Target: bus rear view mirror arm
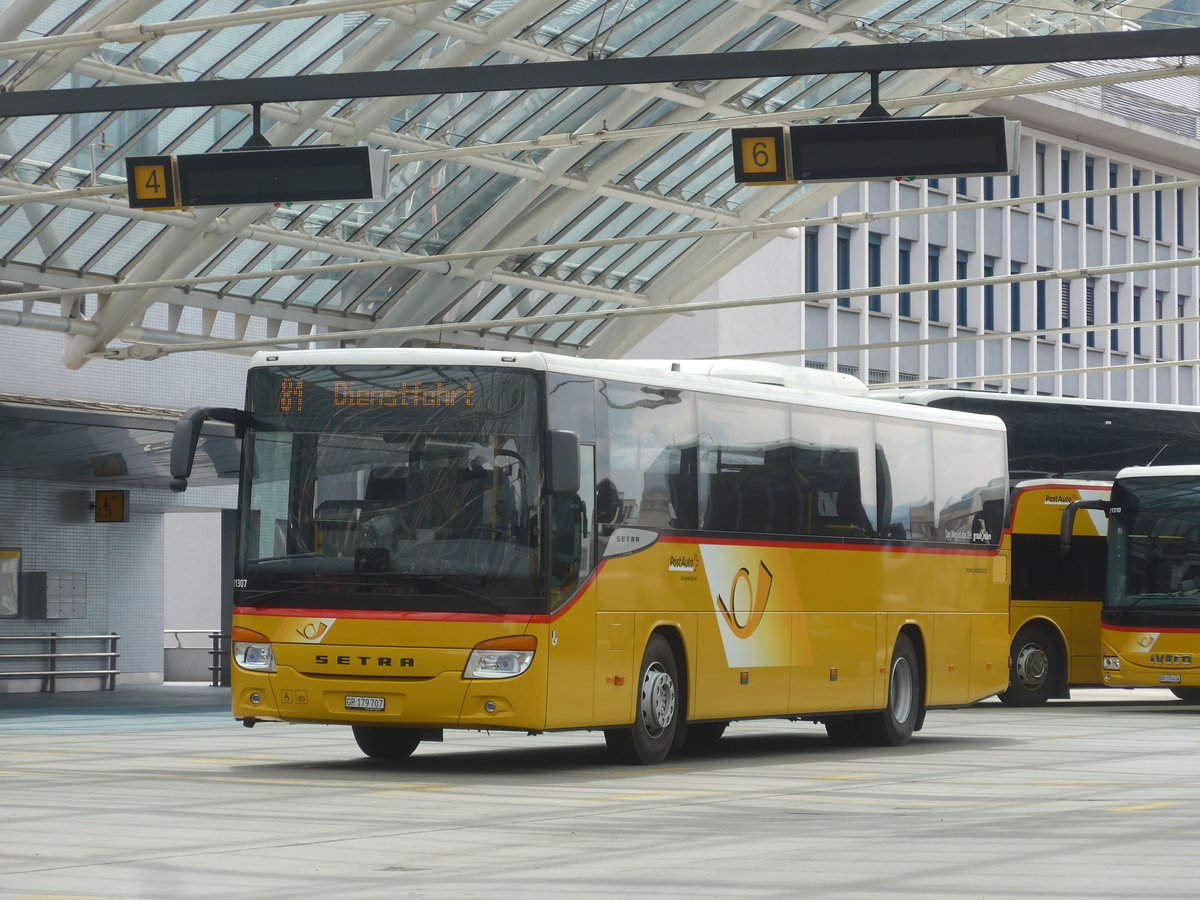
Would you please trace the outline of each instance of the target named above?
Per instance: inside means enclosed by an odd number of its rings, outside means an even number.
[[[195,407],[186,412],[176,423],[172,440],[170,467],[171,480],[170,489],[174,492],[184,492],[187,487],[187,479],[191,475],[195,454],[204,422],[209,419],[226,422],[235,426],[237,436],[241,437],[244,431],[245,412],[231,408],[217,408]]]
[[[1070,552],[1075,519],[1078,510],[1083,509],[1104,511],[1107,515],[1109,507],[1109,500],[1095,499],[1093,500],[1079,500],[1071,502],[1063,511],[1060,527],[1060,553],[1065,555]]]

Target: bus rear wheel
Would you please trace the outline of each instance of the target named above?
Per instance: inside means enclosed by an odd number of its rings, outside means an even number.
[[[421,742],[423,732],[419,729],[398,727],[353,725],[352,729],[354,737],[361,751],[369,758],[393,760],[402,760],[410,756]]]
[[[858,714],[854,717],[864,744],[874,746],[898,746],[907,743],[916,729],[923,712],[923,683],[921,662],[911,639],[907,634],[902,633],[897,636],[890,669],[887,707],[881,712]]]
[[[605,729],[606,744],[613,757],[622,762],[647,765],[661,762],[671,750],[681,717],[681,695],[677,661],[669,643],[661,634],[651,635],[646,648],[640,670],[635,718],[632,728]]]
[[[1010,650],[1010,672],[1008,688],[997,696],[1006,705],[1020,707],[1044,706],[1057,688],[1062,668],[1062,659],[1055,638],[1045,626],[1038,624],[1030,624],[1021,628],[1012,643]]]
[[[824,723],[830,742],[838,746],[897,746],[907,743],[920,725],[924,714],[922,665],[911,638],[903,633],[898,636],[893,654],[889,679],[888,706],[880,712],[830,716]]]

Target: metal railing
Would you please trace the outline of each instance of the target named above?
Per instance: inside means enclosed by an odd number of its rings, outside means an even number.
[[[209,664],[207,668],[210,674],[210,684],[215,687],[228,685],[229,659],[229,646],[228,635],[208,629],[164,629],[164,636],[173,634],[175,641],[175,649],[203,649],[201,648],[184,648],[183,635],[204,635],[206,640],[210,645],[208,652]]]
[[[41,679],[43,692],[58,692],[58,679],[68,677],[97,677],[101,679],[102,690],[113,691],[116,686],[118,652],[117,645],[120,636],[116,633],[97,635],[64,635],[53,633],[46,635],[0,636],[0,648],[19,642],[36,645],[37,650],[18,650],[0,653],[0,678]],[[98,642],[101,648],[97,650],[78,649],[78,643],[87,641]],[[18,660],[28,661],[26,670],[15,666]],[[92,663],[84,668],[72,668],[75,662]],[[62,662],[67,662],[67,668],[59,667]]]

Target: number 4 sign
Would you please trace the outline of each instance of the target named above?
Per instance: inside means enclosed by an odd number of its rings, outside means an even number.
[[[128,201],[131,208],[152,209],[180,209],[177,173],[174,156],[152,156],[148,157],[126,157],[126,174],[128,186]]]

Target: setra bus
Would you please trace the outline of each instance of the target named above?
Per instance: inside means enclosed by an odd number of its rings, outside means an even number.
[[[874,396],[930,407],[994,415],[1005,421],[1008,437],[1010,497],[1005,520],[1005,548],[1012,552],[1010,686],[999,695],[1002,702],[1016,706],[1038,706],[1053,698],[1067,698],[1070,687],[1106,684],[1101,665],[1101,612],[1107,567],[1107,524],[1098,510],[1073,519],[1074,531],[1069,554],[1061,555],[1059,532],[1063,510],[1075,501],[1107,502],[1114,474],[1124,466],[1190,461],[1200,463],[1200,408],[1144,403],[1049,397],[951,389],[924,390],[872,391]]]
[[[1116,474],[1110,500],[1073,502],[1062,514],[1062,543],[1064,552],[1070,551],[1077,511],[1100,512],[1109,516],[1108,579],[1101,615],[1100,642],[1104,684],[1120,687],[1165,687],[1190,703],[1200,702],[1200,466],[1127,467]]]
[[[822,723],[833,740],[849,744],[902,745],[922,725],[926,708],[963,706],[1003,691],[1007,680],[1008,568],[999,547],[1006,483],[1004,427],[994,418],[873,401],[855,378],[769,364],[587,360],[543,354],[439,349],[332,349],[258,353],[250,366],[245,410],[194,408],[179,421],[172,453],[173,488],[184,490],[204,418],[234,421],[243,440],[232,628],[232,707],[237,720],[346,724],[367,756],[399,760],[448,729],[600,730],[618,760],[653,764],[684,745],[717,739],[731,720],[776,716]]]

